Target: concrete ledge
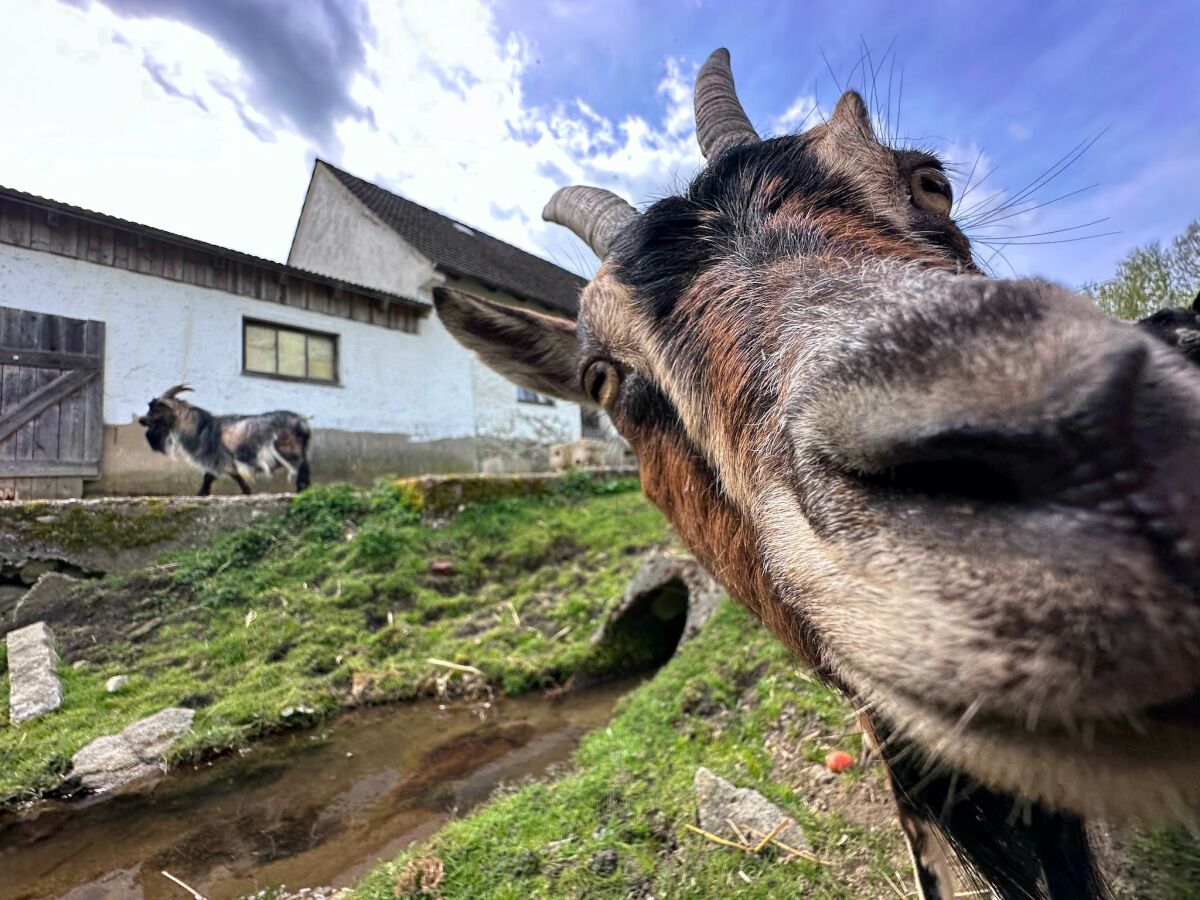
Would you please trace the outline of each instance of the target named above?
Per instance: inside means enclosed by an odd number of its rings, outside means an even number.
[[[156,498],[144,497],[0,503],[0,569],[31,583],[42,571],[54,568],[72,568],[85,574],[127,571],[144,566],[165,552],[204,542],[225,531],[241,528],[260,518],[285,512],[291,503],[291,494],[259,494],[249,496]],[[24,578],[26,568],[36,572],[32,578]]]
[[[572,477],[579,478],[578,474],[550,473],[535,473],[516,475],[442,475],[400,479],[398,483],[411,492],[414,505],[419,509],[426,520],[445,518],[453,515],[467,505],[510,497],[533,496],[548,493]],[[597,480],[606,481],[639,476],[637,469],[632,467],[609,467],[583,470]]]

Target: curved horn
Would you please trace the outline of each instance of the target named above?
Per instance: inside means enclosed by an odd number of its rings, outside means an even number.
[[[756,143],[761,140],[746,115],[737,97],[730,65],[730,56],[727,49],[719,48],[710,55],[699,71],[695,85],[694,100],[697,139],[704,156],[710,159],[729,147],[745,143]]]
[[[170,388],[162,394],[160,398],[165,400],[174,399],[178,394],[186,392],[191,392],[193,389],[185,383],[183,384],[179,384]]]
[[[570,186],[557,190],[542,212],[543,219],[566,227],[586,242],[596,255],[602,259],[606,256],[613,240],[629,221],[638,215],[637,211],[623,199],[609,191],[600,188],[581,186]]]

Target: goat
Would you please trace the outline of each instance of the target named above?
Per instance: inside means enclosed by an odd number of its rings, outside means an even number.
[[[953,195],[941,162],[929,153],[882,144],[860,95],[843,93],[829,119],[799,134],[761,140],[737,100],[727,50],[717,50],[699,71],[695,95],[697,137],[708,163],[685,190],[638,211],[606,190],[570,186],[555,193],[542,217],[574,230],[602,259],[573,323],[444,287],[434,290],[438,315],[451,333],[490,366],[530,390],[604,409],[637,456],[643,487],[705,567],[824,680],[849,698],[886,770],[913,855],[918,893],[929,900],[955,894],[955,867],[1005,900],[1106,897],[1087,833],[1087,820],[1196,822],[1200,786],[1200,375],[1178,354],[1130,324],[1107,319],[1088,299],[1043,281],[985,278],[952,216]]]
[[[216,415],[177,398],[180,393],[192,391],[187,385],[179,384],[151,400],[147,414],[137,421],[146,428],[146,439],[152,450],[192,464],[204,472],[199,496],[208,496],[216,477],[226,475],[236,482],[244,494],[252,493],[247,480],[258,471],[269,474],[283,466],[294,478],[296,493],[303,491],[311,483],[308,452],[311,435],[306,419],[291,411],[275,411],[254,415]]]
[[[1200,294],[1198,294],[1189,308],[1164,308],[1138,321],[1138,325],[1168,345],[1174,347],[1193,363],[1200,364]]]

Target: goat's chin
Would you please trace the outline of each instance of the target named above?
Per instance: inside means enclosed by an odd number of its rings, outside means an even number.
[[[1017,721],[931,706],[876,680],[843,673],[856,695],[867,698],[870,709],[887,719],[925,752],[931,772],[939,764],[967,773],[985,786],[1087,818],[1122,823],[1200,825],[1200,694],[1166,708],[1146,710],[1142,716],[1080,719],[1069,728],[1031,721]]]

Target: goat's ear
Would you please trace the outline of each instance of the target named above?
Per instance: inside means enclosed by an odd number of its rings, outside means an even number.
[[[539,393],[565,400],[592,405],[578,384],[578,346],[575,324],[566,320],[481,298],[451,288],[439,287],[433,290],[435,308],[446,329],[466,348],[475,352],[485,364],[518,385]]]
[[[1195,312],[1200,313],[1200,292],[1198,292],[1191,305],[1191,309]]]
[[[848,90],[838,100],[828,122],[831,128],[837,131],[852,132],[874,140],[874,134],[868,109],[863,99],[856,91]]]

